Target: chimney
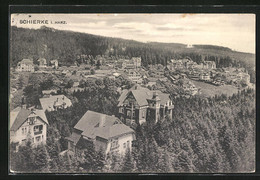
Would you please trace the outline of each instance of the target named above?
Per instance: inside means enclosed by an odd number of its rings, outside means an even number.
[[[158,92],[154,91],[156,92],[153,92],[153,99],[154,99],[158,96]]]
[[[25,99],[26,98],[22,97],[21,108],[26,109],[26,106]]]
[[[105,123],[106,116],[107,115],[103,114],[102,113],[99,125],[99,127],[103,127]]]
[[[22,104],[21,107],[21,108],[26,109],[26,104]]]

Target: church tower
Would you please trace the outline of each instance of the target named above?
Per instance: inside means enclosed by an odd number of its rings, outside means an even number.
[[[149,106],[147,110],[147,121],[153,122],[157,123],[160,117],[160,101],[161,101],[158,95],[158,92],[154,91],[156,92],[153,92],[153,95],[151,99],[147,99],[148,103],[148,107]]]

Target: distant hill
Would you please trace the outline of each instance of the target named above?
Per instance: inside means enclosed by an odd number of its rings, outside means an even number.
[[[144,43],[136,41],[117,38],[113,38],[82,33],[77,32],[57,30],[52,28],[44,27],[37,29],[32,29],[18,28],[14,26],[11,29],[11,39],[10,46],[11,52],[10,59],[11,66],[16,66],[18,62],[25,58],[32,58],[36,64],[38,58],[43,57],[48,61],[52,59],[58,59],[60,63],[67,64],[72,64],[75,62],[77,55],[86,54],[94,57],[98,55],[111,56],[118,58],[122,56],[126,56],[130,58],[136,56],[140,56],[142,59],[142,63],[145,67],[150,64],[161,64],[165,65],[172,58],[179,58],[189,56],[198,63],[205,59],[216,61],[218,67],[223,67],[231,65],[236,66],[241,65],[252,71],[255,69],[255,54],[237,52],[225,47],[209,45],[196,45],[192,48],[186,48],[186,45],[177,43],[164,43],[154,42]]]

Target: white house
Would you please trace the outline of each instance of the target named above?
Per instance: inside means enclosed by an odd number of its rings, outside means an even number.
[[[52,67],[56,69],[58,68],[58,60],[52,60],[50,61],[51,67]]]
[[[16,71],[21,72],[34,72],[34,65],[32,60],[28,59],[24,59],[20,62],[18,62],[17,66]]]
[[[11,143],[15,143],[15,145],[25,145],[26,141],[30,139],[34,146],[42,143],[46,143],[47,135],[47,131],[48,121],[43,110],[30,110],[19,107],[16,108],[10,112],[10,141]]]
[[[77,152],[88,147],[86,145],[92,142],[96,150],[102,149],[106,154],[115,152],[121,154],[125,153],[127,149],[131,149],[132,145],[132,141],[135,139],[134,130],[122,123],[119,119],[114,116],[111,116],[91,111],[87,111],[74,127],[71,136],[66,138],[68,142],[68,149],[74,152]]]
[[[41,106],[44,112],[45,110],[49,111],[56,111],[58,109],[65,109],[73,105],[72,104],[72,103],[70,99],[69,99],[64,95],[51,95],[48,97],[44,97],[39,99],[40,101]]]
[[[45,58],[40,58],[38,59],[39,65],[39,67],[42,68],[46,68],[47,66],[47,62]]]

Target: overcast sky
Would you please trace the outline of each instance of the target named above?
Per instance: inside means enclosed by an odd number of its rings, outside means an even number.
[[[135,40],[143,42],[153,41],[154,42],[180,43],[187,44],[208,44],[228,47],[237,51],[255,53],[255,14],[12,14],[11,19],[11,25],[27,28],[40,28],[42,25],[34,24],[20,24],[20,20],[48,20],[48,22],[61,21],[66,21],[67,24],[48,24],[47,26],[62,30],[68,30],[93,34],[112,37],[116,37]]]

